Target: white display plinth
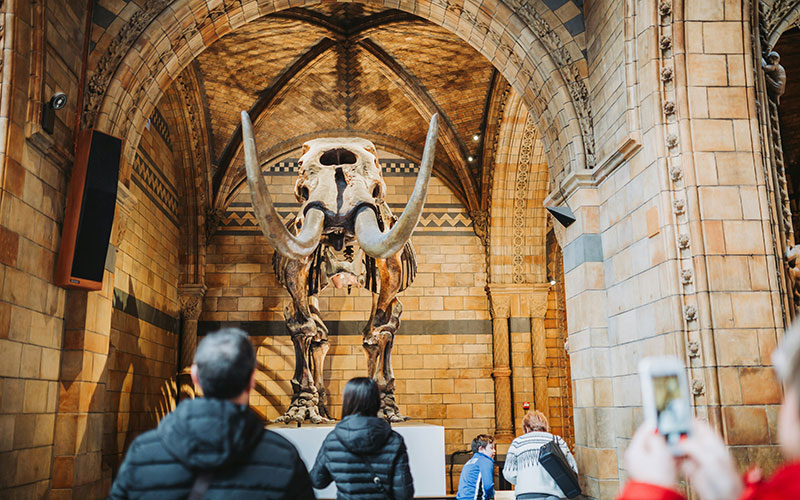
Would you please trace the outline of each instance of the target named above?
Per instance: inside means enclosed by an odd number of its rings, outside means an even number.
[[[403,437],[408,451],[410,468],[414,483],[415,497],[419,498],[430,497],[441,497],[445,495],[445,472],[444,427],[417,423],[394,423],[391,427]],[[313,466],[320,447],[327,434],[333,430],[334,425],[320,425],[306,424],[299,428],[291,424],[270,424],[267,428],[282,435],[295,445],[302,459],[310,471]],[[322,490],[314,490],[318,499],[334,499],[336,495],[335,483]]]

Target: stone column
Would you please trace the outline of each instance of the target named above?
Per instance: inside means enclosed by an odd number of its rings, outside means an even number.
[[[182,317],[181,341],[178,379],[179,389],[179,399],[193,398],[195,394],[194,387],[190,375],[190,371],[197,344],[197,332],[198,320],[202,310],[202,300],[207,288],[205,284],[186,284],[179,287],[179,295]]]
[[[507,296],[494,296],[490,291],[490,297],[493,331],[493,369],[492,374],[495,386],[495,413],[496,423],[495,438],[500,443],[510,443],[514,437],[514,431],[511,401],[511,374],[509,348],[509,319],[510,313],[509,300]]]
[[[535,408],[550,418],[548,391],[548,371],[546,363],[547,354],[546,345],[545,318],[548,302],[548,289],[530,291],[528,298],[531,321],[531,342],[534,389],[534,400]]]

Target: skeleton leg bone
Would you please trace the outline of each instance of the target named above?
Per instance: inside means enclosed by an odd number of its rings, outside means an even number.
[[[329,348],[327,337],[327,330],[319,315],[317,298],[306,296],[303,288],[294,285],[303,283],[308,271],[308,266],[297,262],[294,280],[286,286],[292,298],[292,303],[287,305],[284,312],[287,327],[290,331],[295,350],[295,372],[292,380],[293,394],[292,401],[286,412],[275,422],[301,422],[308,418],[312,423],[327,423],[332,422],[326,407],[327,398],[322,375],[324,360]]]
[[[380,275],[380,287],[379,294],[373,296],[373,305],[370,319],[363,333],[363,346],[366,352],[368,360],[368,372],[370,377],[375,380],[381,392],[381,408],[378,415],[391,422],[400,422],[408,419],[400,413],[395,397],[395,380],[391,360],[391,352],[395,335],[400,324],[400,318],[403,308],[396,295],[400,287],[400,260],[398,256],[376,262]]]

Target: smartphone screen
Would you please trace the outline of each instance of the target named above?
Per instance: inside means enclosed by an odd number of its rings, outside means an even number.
[[[687,399],[681,395],[682,388],[679,377],[675,374],[665,376],[653,376],[652,380],[656,411],[656,423],[659,433],[667,437],[670,442],[677,441],[682,434],[689,433],[688,425],[691,421],[691,411],[687,404]]]

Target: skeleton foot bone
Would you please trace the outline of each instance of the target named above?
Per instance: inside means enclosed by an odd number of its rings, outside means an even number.
[[[333,419],[327,418],[320,412],[319,399],[318,394],[309,392],[301,392],[293,401],[285,413],[274,421],[278,423],[302,422],[308,418],[313,424],[334,423]],[[327,414],[323,407],[323,413]]]

